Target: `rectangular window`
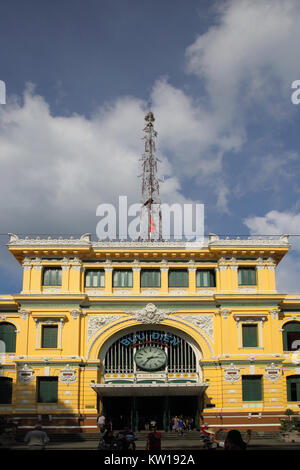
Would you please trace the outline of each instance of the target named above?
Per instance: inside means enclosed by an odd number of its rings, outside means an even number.
[[[85,277],[85,287],[105,287],[105,271],[103,270],[86,270]]]
[[[215,271],[213,270],[198,270],[196,274],[196,286],[199,287],[215,287],[216,285],[215,275]]]
[[[113,275],[113,287],[133,287],[133,275],[132,270],[114,270]]]
[[[43,271],[43,286],[61,286],[62,284],[62,269],[60,268],[45,268]]]
[[[57,348],[58,327],[57,325],[42,325],[42,343],[41,347],[44,348]]]
[[[177,270],[169,270],[169,287],[188,287],[189,285],[189,279],[188,272],[189,271],[185,270],[175,269]]]
[[[243,347],[258,347],[258,332],[257,325],[250,325],[244,324],[243,323],[242,328]]]
[[[58,400],[58,377],[38,377],[37,380],[38,403],[56,403]]]
[[[247,376],[242,376],[242,391],[243,401],[262,401],[262,376],[258,375],[249,375]]]
[[[241,285],[256,285],[256,268],[239,268],[238,271],[238,284]]]
[[[287,377],[287,401],[291,402],[300,401],[300,376],[289,376],[291,377]]]
[[[11,404],[12,402],[12,384],[13,380],[12,378],[4,377],[0,377],[0,404]]]
[[[148,270],[142,270],[141,273],[141,287],[146,287],[144,288],[151,287],[160,287],[161,285],[161,275],[160,270],[150,270],[146,269]]]

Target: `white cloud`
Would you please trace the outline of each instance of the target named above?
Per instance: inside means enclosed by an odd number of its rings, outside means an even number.
[[[242,105],[254,103],[265,105],[269,98],[274,98],[274,83],[276,87],[276,96],[280,93],[284,95],[288,105],[290,105],[291,85],[292,81],[298,78],[299,72],[298,47],[300,40],[299,18],[300,14],[300,3],[296,0],[233,0],[222,4],[218,10],[218,24],[197,38],[195,42],[187,48],[187,70],[203,79],[207,90],[215,107],[228,120],[235,117],[238,112],[240,116]]]
[[[284,234],[295,235],[290,237],[291,251],[280,263],[276,271],[277,287],[280,292],[286,293],[297,292],[299,293],[300,287],[299,278],[300,280],[300,213],[284,212],[274,210],[269,212],[264,216],[260,217],[255,216],[246,218],[244,221],[245,225],[249,228],[251,235],[280,235]]]

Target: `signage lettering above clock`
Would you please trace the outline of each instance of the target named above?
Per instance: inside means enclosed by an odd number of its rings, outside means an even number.
[[[150,336],[150,340],[146,338],[145,332],[140,332],[126,338],[124,338],[120,341],[121,345],[134,347],[138,345],[149,343],[154,343],[163,345],[168,347],[170,344],[174,346],[178,345],[180,340],[171,333],[167,333],[163,332],[153,331]]]

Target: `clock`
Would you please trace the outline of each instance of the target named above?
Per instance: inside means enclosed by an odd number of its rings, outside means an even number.
[[[137,366],[141,369],[148,371],[152,371],[160,369],[166,365],[167,360],[167,356],[164,350],[152,346],[148,346],[142,348],[137,351],[134,357]]]

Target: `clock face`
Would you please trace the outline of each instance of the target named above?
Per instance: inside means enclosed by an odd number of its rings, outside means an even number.
[[[155,370],[162,368],[166,364],[167,360],[167,356],[164,350],[160,349],[156,347],[149,346],[140,349],[135,353],[134,359],[138,367],[144,370],[150,371]]]

